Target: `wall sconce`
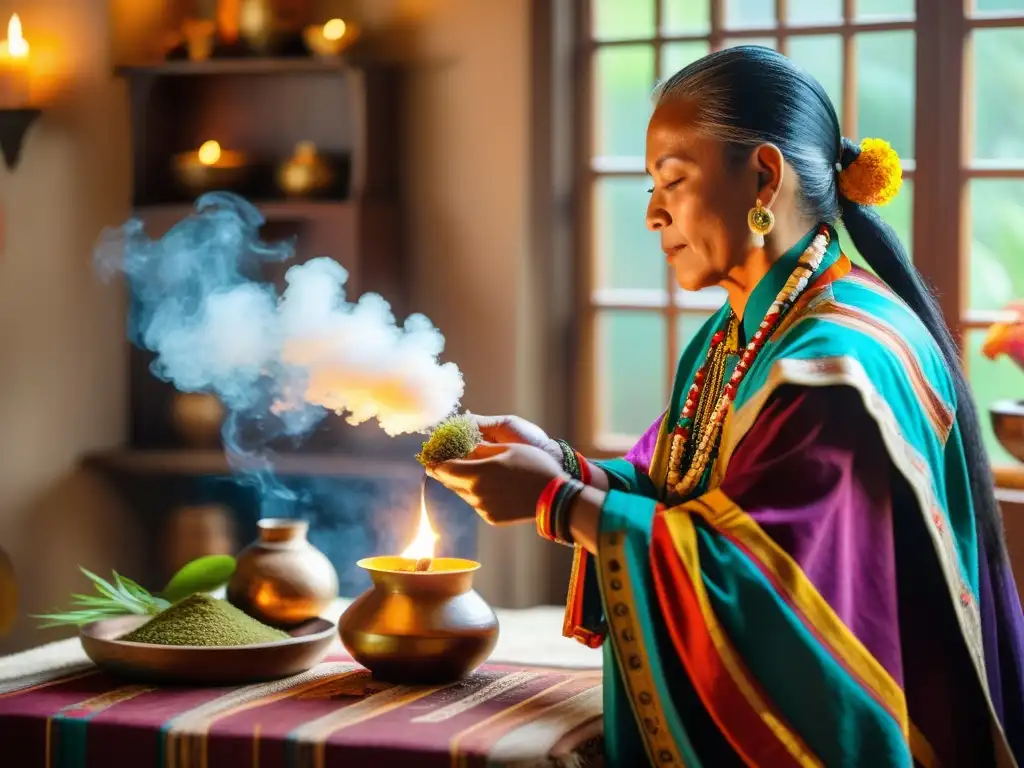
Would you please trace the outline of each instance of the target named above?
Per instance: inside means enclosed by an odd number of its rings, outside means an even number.
[[[6,39],[0,42],[0,145],[7,168],[12,171],[18,163],[24,138],[30,126],[41,115],[42,109],[31,107],[30,47],[22,32],[20,17],[15,12],[9,20]]]

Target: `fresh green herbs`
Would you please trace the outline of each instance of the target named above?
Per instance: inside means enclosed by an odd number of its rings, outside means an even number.
[[[483,439],[478,426],[468,415],[455,415],[439,423],[433,430],[427,441],[423,443],[421,451],[416,457],[419,462],[425,466],[436,464],[449,460],[466,458]]]
[[[98,620],[127,615],[145,615],[154,616],[169,608],[171,604],[196,593],[213,591],[227,582],[235,569],[235,559],[227,554],[201,557],[187,564],[174,575],[162,592],[154,595],[132,580],[113,571],[113,579],[109,581],[80,566],[82,573],[92,581],[97,594],[73,594],[68,610],[33,616],[46,621],[40,628],[68,625],[81,626]]]

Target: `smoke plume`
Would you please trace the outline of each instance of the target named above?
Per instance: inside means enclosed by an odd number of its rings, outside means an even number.
[[[367,293],[353,301],[345,293],[348,271],[330,258],[316,258],[288,269],[283,294],[259,276],[263,264],[288,260],[293,254],[293,242],[264,243],[258,235],[264,219],[255,207],[237,195],[217,192],[197,200],[194,213],[154,241],[145,234],[142,222],[135,219],[102,234],[95,255],[98,270],[107,279],[123,273],[129,285],[132,305],[129,332],[132,342],[154,353],[153,373],[182,391],[216,393],[228,410],[223,436],[230,455],[246,457],[249,470],[273,469],[266,445],[282,436],[300,441],[332,410],[354,426],[374,419],[389,436],[425,431],[456,409],[465,387],[457,365],[439,362],[445,339],[424,315],[413,314],[399,326],[385,298]]]

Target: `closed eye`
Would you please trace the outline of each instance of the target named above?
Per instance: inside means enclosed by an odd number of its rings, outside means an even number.
[[[665,185],[665,189],[669,191],[673,190],[680,184],[685,180],[685,177],[681,177]],[[653,194],[656,188],[652,187],[647,190],[648,194]]]

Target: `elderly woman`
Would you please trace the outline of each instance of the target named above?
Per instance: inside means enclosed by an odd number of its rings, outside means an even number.
[[[471,457],[429,470],[495,524],[534,519],[542,536],[576,547],[565,632],[590,646],[604,644],[606,745],[610,765],[767,766],[1013,765],[1024,757],[1024,651],[1021,608],[1007,557],[977,416],[954,343],[930,294],[892,231],[869,206],[888,202],[900,185],[899,160],[884,141],[842,139],[836,112],[820,84],[779,53],[753,46],[712,53],[661,84],[647,134],[646,167],[653,180],[646,216],[684,290],[724,286],[729,299],[684,350],[669,406],[626,458],[591,462],[533,425],[513,417],[479,419],[486,439]],[[852,267],[835,236],[839,219],[878,277]]]

